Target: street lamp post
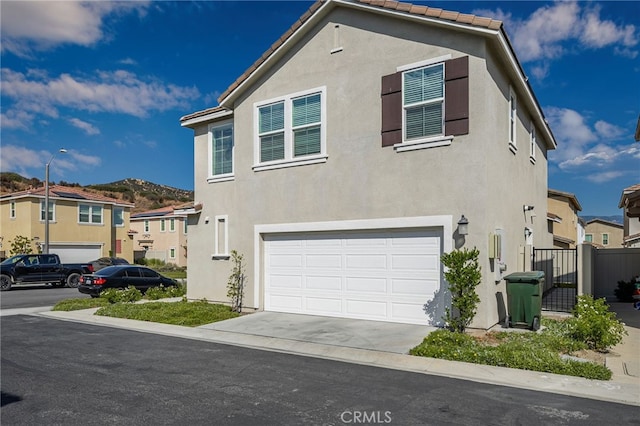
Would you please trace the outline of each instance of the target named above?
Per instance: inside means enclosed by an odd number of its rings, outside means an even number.
[[[50,223],[49,214],[49,167],[55,156],[55,152],[50,159],[46,164],[45,169],[45,239],[43,253],[48,254],[49,252],[49,221]],[[61,153],[65,153],[68,151],[62,147],[59,151]]]

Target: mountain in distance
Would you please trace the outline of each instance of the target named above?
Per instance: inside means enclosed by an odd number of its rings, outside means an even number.
[[[84,186],[74,183],[60,181],[56,184],[73,187],[78,187],[89,192],[98,193],[105,196],[121,200],[135,205],[131,213],[136,213],[155,209],[167,206],[182,204],[194,200],[194,191],[180,189],[133,178],[127,178],[119,181],[103,184],[95,184]],[[36,178],[25,178],[16,173],[2,172],[0,176],[0,193],[4,195],[10,193],[44,186],[44,182]]]
[[[584,220],[586,222],[588,222],[595,219],[600,219],[605,221],[617,223],[621,225],[623,225],[623,215],[612,215],[610,216],[580,216],[580,218]]]

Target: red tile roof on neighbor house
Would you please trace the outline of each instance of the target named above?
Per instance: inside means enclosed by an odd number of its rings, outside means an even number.
[[[469,14],[463,14],[458,12],[394,1],[376,0],[353,0],[354,4],[362,4],[405,13],[420,16],[448,21],[495,30],[499,30],[503,26],[501,21]],[[239,77],[218,97],[219,104],[232,92],[237,88],[302,26],[307,21],[312,17],[315,13],[328,0],[317,0],[278,40]],[[218,106],[183,116],[180,120],[182,122],[206,115],[226,110],[226,108]]]
[[[131,215],[131,219],[148,218],[152,217],[156,217],[169,216],[174,214],[175,210],[180,208],[185,204],[178,206],[166,206],[151,210],[137,213]]]
[[[134,207],[134,204],[130,203],[114,198],[105,196],[99,193],[90,192],[78,187],[72,187],[60,185],[49,185],[49,199],[70,199],[80,201],[82,200],[114,204],[122,206]],[[42,187],[29,189],[12,193],[2,195],[0,198],[6,199],[10,199],[30,197],[45,198],[45,186]]]

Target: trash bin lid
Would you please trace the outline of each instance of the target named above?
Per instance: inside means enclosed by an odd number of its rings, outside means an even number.
[[[544,271],[530,271],[528,272],[515,272],[508,275],[503,278],[509,282],[533,283],[537,283],[544,279]]]

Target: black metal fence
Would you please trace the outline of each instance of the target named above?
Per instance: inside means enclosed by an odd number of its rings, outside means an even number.
[[[540,249],[534,248],[533,253],[532,266],[532,270],[543,271],[545,274],[545,279],[542,300],[542,309],[547,310],[561,312],[571,312],[575,306],[577,295],[578,273],[578,260],[577,249]]]

